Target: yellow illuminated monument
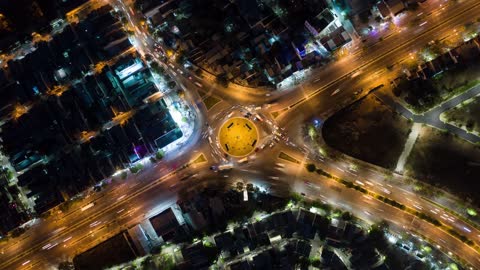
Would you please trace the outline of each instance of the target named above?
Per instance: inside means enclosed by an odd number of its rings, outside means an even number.
[[[246,118],[240,117],[236,117],[227,120],[221,127],[219,131],[219,140],[222,150],[228,154],[234,157],[243,157],[249,154],[254,150],[259,138],[258,132],[256,127],[254,123]]]

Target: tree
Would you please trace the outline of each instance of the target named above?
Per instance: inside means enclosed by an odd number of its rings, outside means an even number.
[[[59,205],[59,210],[65,213],[66,212],[70,209],[73,204],[73,201],[72,200],[68,200]]]
[[[374,224],[370,227],[368,238],[374,246],[375,247],[383,250],[384,249],[388,246],[385,235],[384,231],[388,229],[388,225],[386,222],[382,221],[382,222]]]
[[[223,73],[219,75],[216,78],[216,82],[222,86],[222,87],[227,88],[229,83],[226,73]]]
[[[159,160],[163,159],[164,155],[164,151],[160,150],[156,152],[155,157],[158,161]]]
[[[14,238],[21,236],[22,234],[26,232],[26,229],[23,227],[18,227],[14,229],[11,233],[11,237]]]
[[[58,270],[75,270],[75,268],[73,262],[68,261],[65,261],[61,262],[58,266]]]
[[[168,88],[170,89],[174,89],[176,86],[176,82],[174,81],[169,81],[168,84]]]
[[[128,20],[124,17],[122,16],[120,20],[123,25],[127,24],[128,22]]]
[[[180,65],[184,65],[187,60],[187,57],[184,51],[179,51],[177,54],[177,55],[175,59],[176,63]]]
[[[418,3],[417,2],[413,2],[408,4],[408,9],[412,11],[417,11],[419,8],[420,7]]]
[[[472,119],[469,119],[466,124],[466,128],[468,132],[470,132],[474,129],[475,123]]]
[[[162,269],[169,270],[177,269],[176,268],[176,266],[172,256],[166,254],[162,254],[159,260],[160,264],[162,267]]]
[[[131,173],[135,174],[142,170],[145,167],[141,164],[140,163],[136,164],[136,165],[129,168]]]
[[[151,63],[150,66],[153,71],[158,74],[163,74],[165,71],[165,69],[161,66],[158,64],[159,63],[155,61]]]
[[[153,259],[151,256],[147,256],[142,262],[140,266],[140,269],[145,270],[153,270],[157,269],[157,268]]]
[[[303,196],[298,193],[295,192],[291,194],[291,197],[292,201],[296,202],[300,202],[303,201],[304,197],[303,199]]]
[[[134,9],[140,11],[142,10],[142,0],[135,0],[134,5]]]
[[[319,257],[310,257],[309,260],[309,264],[318,268],[320,267],[321,261]]]
[[[346,221],[348,221],[352,220],[353,217],[351,213],[347,211],[345,212],[343,212],[341,216],[342,219]]]
[[[11,180],[14,176],[14,175],[13,171],[6,168],[2,168],[1,172],[0,170],[0,175],[4,176],[7,180]]]
[[[310,163],[306,165],[306,167],[307,171],[312,173],[316,171],[316,167],[315,164]]]
[[[244,183],[242,182],[237,182],[236,185],[237,190],[239,191],[243,191],[244,187]]]
[[[359,14],[359,18],[362,23],[368,23],[369,19],[370,14],[371,15],[370,11],[367,11],[363,12]]]

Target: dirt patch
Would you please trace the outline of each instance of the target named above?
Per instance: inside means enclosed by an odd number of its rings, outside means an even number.
[[[442,188],[446,188],[458,195],[474,198],[480,187],[480,152],[479,147],[472,144],[447,133],[428,127],[423,127],[420,135],[408,159],[406,166],[406,173],[410,176]],[[480,200],[477,199],[477,205]]]
[[[406,119],[393,112],[385,105],[373,95],[370,95],[348,107],[327,120],[323,129],[323,136],[327,144],[353,157],[390,169],[395,169],[396,164],[409,134],[412,123]]]

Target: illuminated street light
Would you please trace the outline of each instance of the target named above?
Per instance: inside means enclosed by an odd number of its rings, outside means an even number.
[[[64,85],[57,85],[52,89],[47,90],[47,94],[49,95],[53,95],[59,97],[66,91],[68,90],[68,87]]]
[[[18,120],[19,118],[25,114],[30,110],[31,106],[19,104],[16,104],[12,113],[12,117],[14,120]]]

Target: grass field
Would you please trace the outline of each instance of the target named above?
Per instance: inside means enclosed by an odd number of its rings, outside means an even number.
[[[215,97],[211,96],[208,96],[204,98],[203,101],[207,109],[208,110],[209,110],[219,102],[221,101],[221,100]]]
[[[280,151],[279,158],[293,163],[300,164],[301,162],[289,155],[283,152],[281,152]]]
[[[206,92],[204,91],[198,90],[198,93],[201,98],[203,98],[206,94]]]
[[[473,199],[480,188],[480,152],[479,147],[472,144],[447,133],[428,127],[423,127],[422,134],[418,139],[406,163],[406,171],[407,175],[440,187],[448,189],[458,195],[471,197]]]
[[[412,125],[408,120],[391,111],[388,107],[379,101],[376,97],[370,95],[365,98],[353,104],[327,120],[323,128],[323,136],[327,144],[349,155],[359,159],[391,169],[395,169],[396,163],[403,149]]]
[[[451,109],[441,115],[441,119],[451,124],[464,129],[470,132],[480,133],[480,97],[476,97],[476,98],[468,100],[467,102]]]

